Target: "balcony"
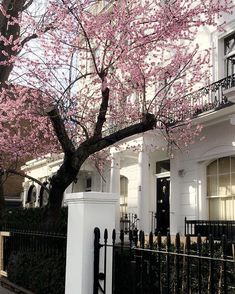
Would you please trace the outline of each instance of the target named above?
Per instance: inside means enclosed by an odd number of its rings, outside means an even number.
[[[194,118],[225,108],[234,104],[235,100],[235,74],[227,77],[213,83],[193,93],[188,95],[188,97],[191,101],[192,108],[191,117]]]

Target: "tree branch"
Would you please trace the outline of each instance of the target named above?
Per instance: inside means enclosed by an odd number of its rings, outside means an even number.
[[[32,4],[34,0],[29,0],[28,3],[25,4],[23,8],[23,11],[29,8]]]
[[[38,34],[36,33],[35,33],[31,35],[26,37],[21,41],[21,45],[22,47],[28,42],[31,40],[38,38]],[[45,33],[54,28],[53,25],[49,25],[51,26],[47,26],[42,32],[43,33]]]
[[[106,136],[107,137],[97,139],[97,138],[92,139],[92,138],[81,144],[77,151],[78,155],[80,152],[80,147],[81,149],[85,147],[90,155],[101,150],[110,146],[124,139],[134,135],[146,132],[146,131],[154,129],[156,126],[157,121],[155,116],[152,114],[148,113],[144,115],[142,122],[133,125],[125,128],[113,133],[113,134]]]
[[[77,124],[81,127],[85,134],[87,140],[88,138],[89,140],[89,135],[87,130],[85,126],[80,122],[76,119],[72,117],[71,116],[71,121]]]
[[[101,137],[103,125],[106,120],[106,115],[108,107],[109,97],[109,89],[107,88],[104,90],[102,90],[102,101],[101,103],[99,112],[97,120],[95,127],[94,133],[94,137],[99,136]]]
[[[56,106],[50,106],[46,111],[47,114],[50,119],[54,129],[56,135],[58,139],[65,154],[66,155],[71,155],[75,152],[75,148],[67,133],[64,123],[63,119],[62,119]]]
[[[13,174],[17,175],[21,177],[27,178],[38,184],[42,187],[49,193],[50,191],[45,185],[35,178],[28,175],[22,172],[17,171],[13,169],[4,169],[0,170],[0,172],[1,176],[3,174]]]

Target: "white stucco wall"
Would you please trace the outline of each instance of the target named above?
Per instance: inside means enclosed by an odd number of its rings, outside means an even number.
[[[231,125],[228,119],[227,120],[211,126],[205,127],[200,137],[205,136],[205,140],[200,141],[198,137],[195,143],[190,148],[188,153],[179,151],[175,154],[175,158],[172,159],[172,163],[177,161],[177,170],[184,170],[185,175],[181,179],[177,173],[176,166],[172,165],[171,177],[172,195],[172,202],[174,202],[173,197],[176,197],[175,201],[180,202],[180,213],[178,216],[178,229],[183,233],[183,221],[185,216],[189,219],[208,219],[209,216],[208,211],[208,205],[206,197],[206,166],[214,159],[235,154],[235,126]],[[173,187],[176,186],[176,188],[173,194]],[[174,171],[175,177],[172,174]]]

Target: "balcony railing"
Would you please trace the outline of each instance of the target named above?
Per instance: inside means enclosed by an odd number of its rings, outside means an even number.
[[[235,87],[235,74],[232,75],[217,81],[207,86],[202,88],[195,92],[187,96],[191,101],[191,103],[193,111],[191,115],[193,117],[195,117],[201,114],[211,110],[218,110],[225,107],[232,105],[233,103],[229,101],[227,95],[226,97],[225,91],[234,87]]]
[[[211,233],[215,240],[221,240],[222,236],[222,235],[226,235],[229,242],[235,243],[235,221],[231,221],[213,220],[212,221],[206,220],[187,220],[185,217],[185,235],[196,236],[199,234],[204,237],[208,237]]]

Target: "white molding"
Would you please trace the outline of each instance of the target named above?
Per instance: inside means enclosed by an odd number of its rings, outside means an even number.
[[[81,192],[77,193],[69,193],[65,195],[65,203],[69,204],[82,203],[98,204],[99,203],[107,204],[116,203],[116,202],[118,199],[118,194],[114,193],[110,193],[94,192]]]

